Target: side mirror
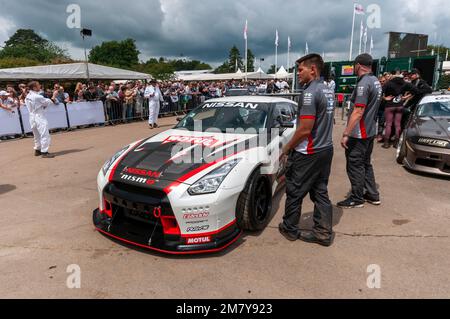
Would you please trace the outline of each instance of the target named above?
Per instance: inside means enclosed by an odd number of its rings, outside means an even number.
[[[292,128],[293,128],[295,127],[294,123],[290,122],[282,122],[281,124],[280,122],[280,127],[283,128],[287,129]]]

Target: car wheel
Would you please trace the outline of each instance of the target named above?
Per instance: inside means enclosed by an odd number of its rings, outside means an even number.
[[[396,156],[396,160],[398,164],[403,165],[406,157],[406,141],[404,137],[406,135],[402,134],[400,138],[399,143],[397,150]]]
[[[267,177],[261,175],[259,169],[251,175],[244,190],[241,194],[238,200],[236,217],[238,225],[242,230],[253,231],[259,231],[265,229],[270,220],[272,207],[272,192],[271,185]]]

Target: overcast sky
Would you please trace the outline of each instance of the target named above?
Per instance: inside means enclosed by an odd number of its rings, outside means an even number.
[[[352,19],[353,0],[318,0],[145,0],[123,1],[110,0],[106,1],[70,0],[0,0],[0,43],[2,43],[19,28],[30,28],[67,49],[74,59],[83,59],[82,41],[78,29],[69,29],[66,24],[67,16],[66,9],[69,4],[78,4],[81,8],[81,22],[83,26],[93,30],[94,36],[87,41],[87,46],[91,47],[107,40],[121,40],[129,37],[135,39],[141,54],[140,59],[145,61],[150,57],[177,57],[182,56],[202,60],[216,65],[224,61],[231,46],[236,45],[244,52],[243,30],[246,18],[249,24],[249,46],[258,58],[265,58],[263,70],[274,64],[275,46],[275,29],[279,30],[280,39],[279,54],[279,65],[287,65],[287,36],[291,37],[293,46],[292,60],[305,52],[305,42],[308,42],[310,52],[325,52],[326,60],[348,60]],[[378,4],[381,8],[381,29],[369,30],[369,38],[373,34],[374,42],[374,57],[386,56],[388,39],[385,33],[389,31],[412,32],[429,34],[431,44],[443,44],[450,47],[450,8],[448,0],[430,0],[426,1],[412,0],[361,0],[361,5]],[[359,42],[359,28],[361,16],[357,16],[355,31],[355,53],[357,53]]]

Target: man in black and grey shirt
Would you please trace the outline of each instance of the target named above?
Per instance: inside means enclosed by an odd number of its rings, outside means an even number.
[[[346,149],[347,171],[352,187],[351,194],[348,199],[337,204],[342,208],[363,208],[365,201],[375,205],[381,205],[380,196],[376,186],[374,170],[372,164],[372,154],[374,146],[374,140],[377,133],[376,126],[376,118],[382,99],[382,87],[379,81],[372,73],[373,58],[368,54],[362,54],[355,59],[355,72],[358,76],[358,81],[351,100],[352,104],[348,124],[343,136],[341,144]]]
[[[296,133],[292,139],[283,149],[284,155],[289,155],[286,174],[287,192],[286,210],[283,220],[279,227],[280,232],[289,240],[294,241],[298,239],[310,243],[315,243],[325,246],[331,246],[334,242],[332,207],[328,194],[328,184],[333,156],[333,141],[332,137],[334,121],[334,92],[319,79],[324,66],[323,58],[317,54],[311,54],[297,60],[299,78],[305,89],[299,104],[299,119]],[[314,214],[314,228],[312,232],[300,232],[299,225],[303,199],[309,194],[315,205]]]

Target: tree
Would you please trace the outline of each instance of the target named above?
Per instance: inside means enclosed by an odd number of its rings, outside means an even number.
[[[275,74],[276,72],[276,67],[275,65],[271,65],[271,66],[268,71],[267,74]]]
[[[50,63],[54,60],[58,60],[68,62],[71,60],[66,51],[49,41],[43,38],[30,29],[18,29],[10,39],[5,42],[4,49],[0,51],[0,59],[9,58],[14,58],[31,60],[36,61],[40,64],[46,64]]]
[[[439,81],[438,86],[439,89],[450,89],[450,75],[448,75],[442,74],[442,75]]]
[[[444,61],[446,57],[447,51],[450,54],[450,48],[446,47],[442,45],[429,45],[428,48],[428,53],[430,56],[433,52],[434,50],[434,55],[439,55],[439,57],[440,61]],[[448,56],[450,57],[450,55]]]
[[[40,64],[38,61],[25,58],[16,58],[6,57],[8,58],[4,58],[0,59],[0,68],[12,68],[21,67],[36,66]]]
[[[128,69],[132,69],[136,67],[139,63],[139,57],[140,51],[136,48],[135,40],[131,39],[127,39],[122,41],[108,41],[94,47],[91,51],[89,55],[89,61],[93,63],[105,65],[120,68]]]
[[[161,57],[159,60],[155,58],[150,58],[147,62],[136,67],[137,71],[146,73],[151,74],[155,78],[161,80],[169,80],[173,78],[175,70],[171,64],[165,58]]]
[[[228,62],[229,68],[230,68],[228,73],[236,72],[238,68],[239,69],[243,70],[244,66],[240,52],[238,48],[235,45],[230,49]]]
[[[235,45],[230,49],[228,60],[223,63],[222,65],[215,70],[215,73],[233,73],[237,71],[237,69],[241,69],[243,72],[244,68],[244,64],[239,50]]]
[[[255,67],[254,65],[255,61],[255,57],[253,53],[249,48],[248,51],[247,55],[248,63],[248,72],[255,72]]]

